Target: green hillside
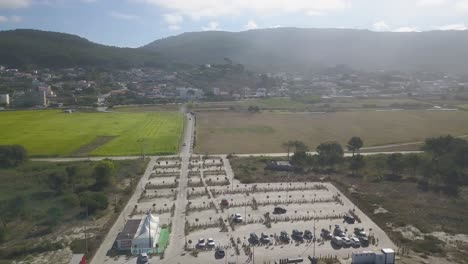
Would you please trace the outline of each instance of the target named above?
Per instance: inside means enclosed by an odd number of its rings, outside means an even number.
[[[97,66],[110,66],[118,68],[122,68],[146,65],[157,66],[162,63],[159,55],[155,52],[146,50],[127,48],[119,48],[102,45],[91,42],[86,39],[70,34],[23,29],[8,31],[0,31],[0,64],[11,67],[24,68],[28,66],[36,66],[53,68]]]

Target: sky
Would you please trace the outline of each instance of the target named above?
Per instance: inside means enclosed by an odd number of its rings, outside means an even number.
[[[415,32],[433,30],[466,30],[468,25],[468,0],[0,0],[0,30],[27,28],[75,34],[101,44],[124,47],[139,47],[158,39],[187,32],[212,30],[235,31],[233,32],[255,29],[285,27],[318,28],[340,28],[367,29],[375,31]]]

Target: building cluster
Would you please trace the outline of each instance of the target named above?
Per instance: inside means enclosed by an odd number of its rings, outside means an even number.
[[[284,73],[256,74],[256,79],[265,81],[247,85],[227,79],[219,86],[215,84],[201,87],[194,81],[187,80],[191,75],[186,72],[171,72],[163,69],[147,68],[124,70],[102,70],[78,68],[29,70],[25,71],[0,66],[0,107],[24,108],[37,107],[86,106],[125,104],[143,104],[177,102],[200,100],[238,100],[271,97],[291,97],[320,96],[324,98],[341,97],[394,97],[409,96],[446,95],[453,96],[459,94],[468,93],[468,80],[459,77],[433,73],[364,72],[346,70],[335,68],[321,73],[307,74],[288,74]],[[211,80],[209,76],[201,76],[206,80]]]

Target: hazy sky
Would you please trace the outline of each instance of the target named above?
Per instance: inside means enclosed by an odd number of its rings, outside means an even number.
[[[85,37],[95,42],[111,45],[137,47],[148,43],[156,39],[191,31],[214,30],[239,31],[248,29],[282,27],[349,28],[368,29],[378,31],[423,31],[439,29],[465,30],[468,25],[468,0],[0,0],[0,30],[20,28],[30,28],[71,33]]]

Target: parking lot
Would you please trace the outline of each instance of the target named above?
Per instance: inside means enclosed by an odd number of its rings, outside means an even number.
[[[297,257],[306,258],[314,254],[314,247],[316,256],[334,256],[345,258],[356,252],[390,247],[395,248],[387,235],[345,197],[330,183],[309,182],[242,184],[234,178],[227,157],[208,157],[192,156],[185,176],[181,176],[180,161],[175,159],[161,162],[155,166],[131,217],[141,217],[143,213],[149,210],[160,217],[162,226],[174,223],[174,212],[176,205],[183,207],[183,218],[177,226],[172,225],[172,229],[184,230],[183,234],[172,238],[174,256],[158,259],[157,263],[249,263],[255,258],[256,263],[271,262],[283,258],[292,258]],[[357,238],[354,245],[344,243],[343,241],[331,242],[334,229],[338,224],[345,237],[356,237],[355,228],[362,228],[369,240],[369,245],[358,245]],[[222,258],[215,257],[216,248],[223,248],[226,255]],[[344,221],[344,215],[356,215],[354,223]],[[322,230],[328,230],[332,235],[326,239],[322,236]],[[117,258],[107,263],[125,263],[122,258]],[[179,183],[183,179],[187,183],[183,189],[179,189]],[[287,232],[290,241],[285,240],[280,232]],[[185,198],[186,204],[180,204],[181,194]],[[300,235],[293,235],[293,230],[297,230]],[[310,231],[307,237],[303,235],[306,230]],[[236,214],[242,219],[234,220]],[[215,242],[208,245],[208,240]]]

